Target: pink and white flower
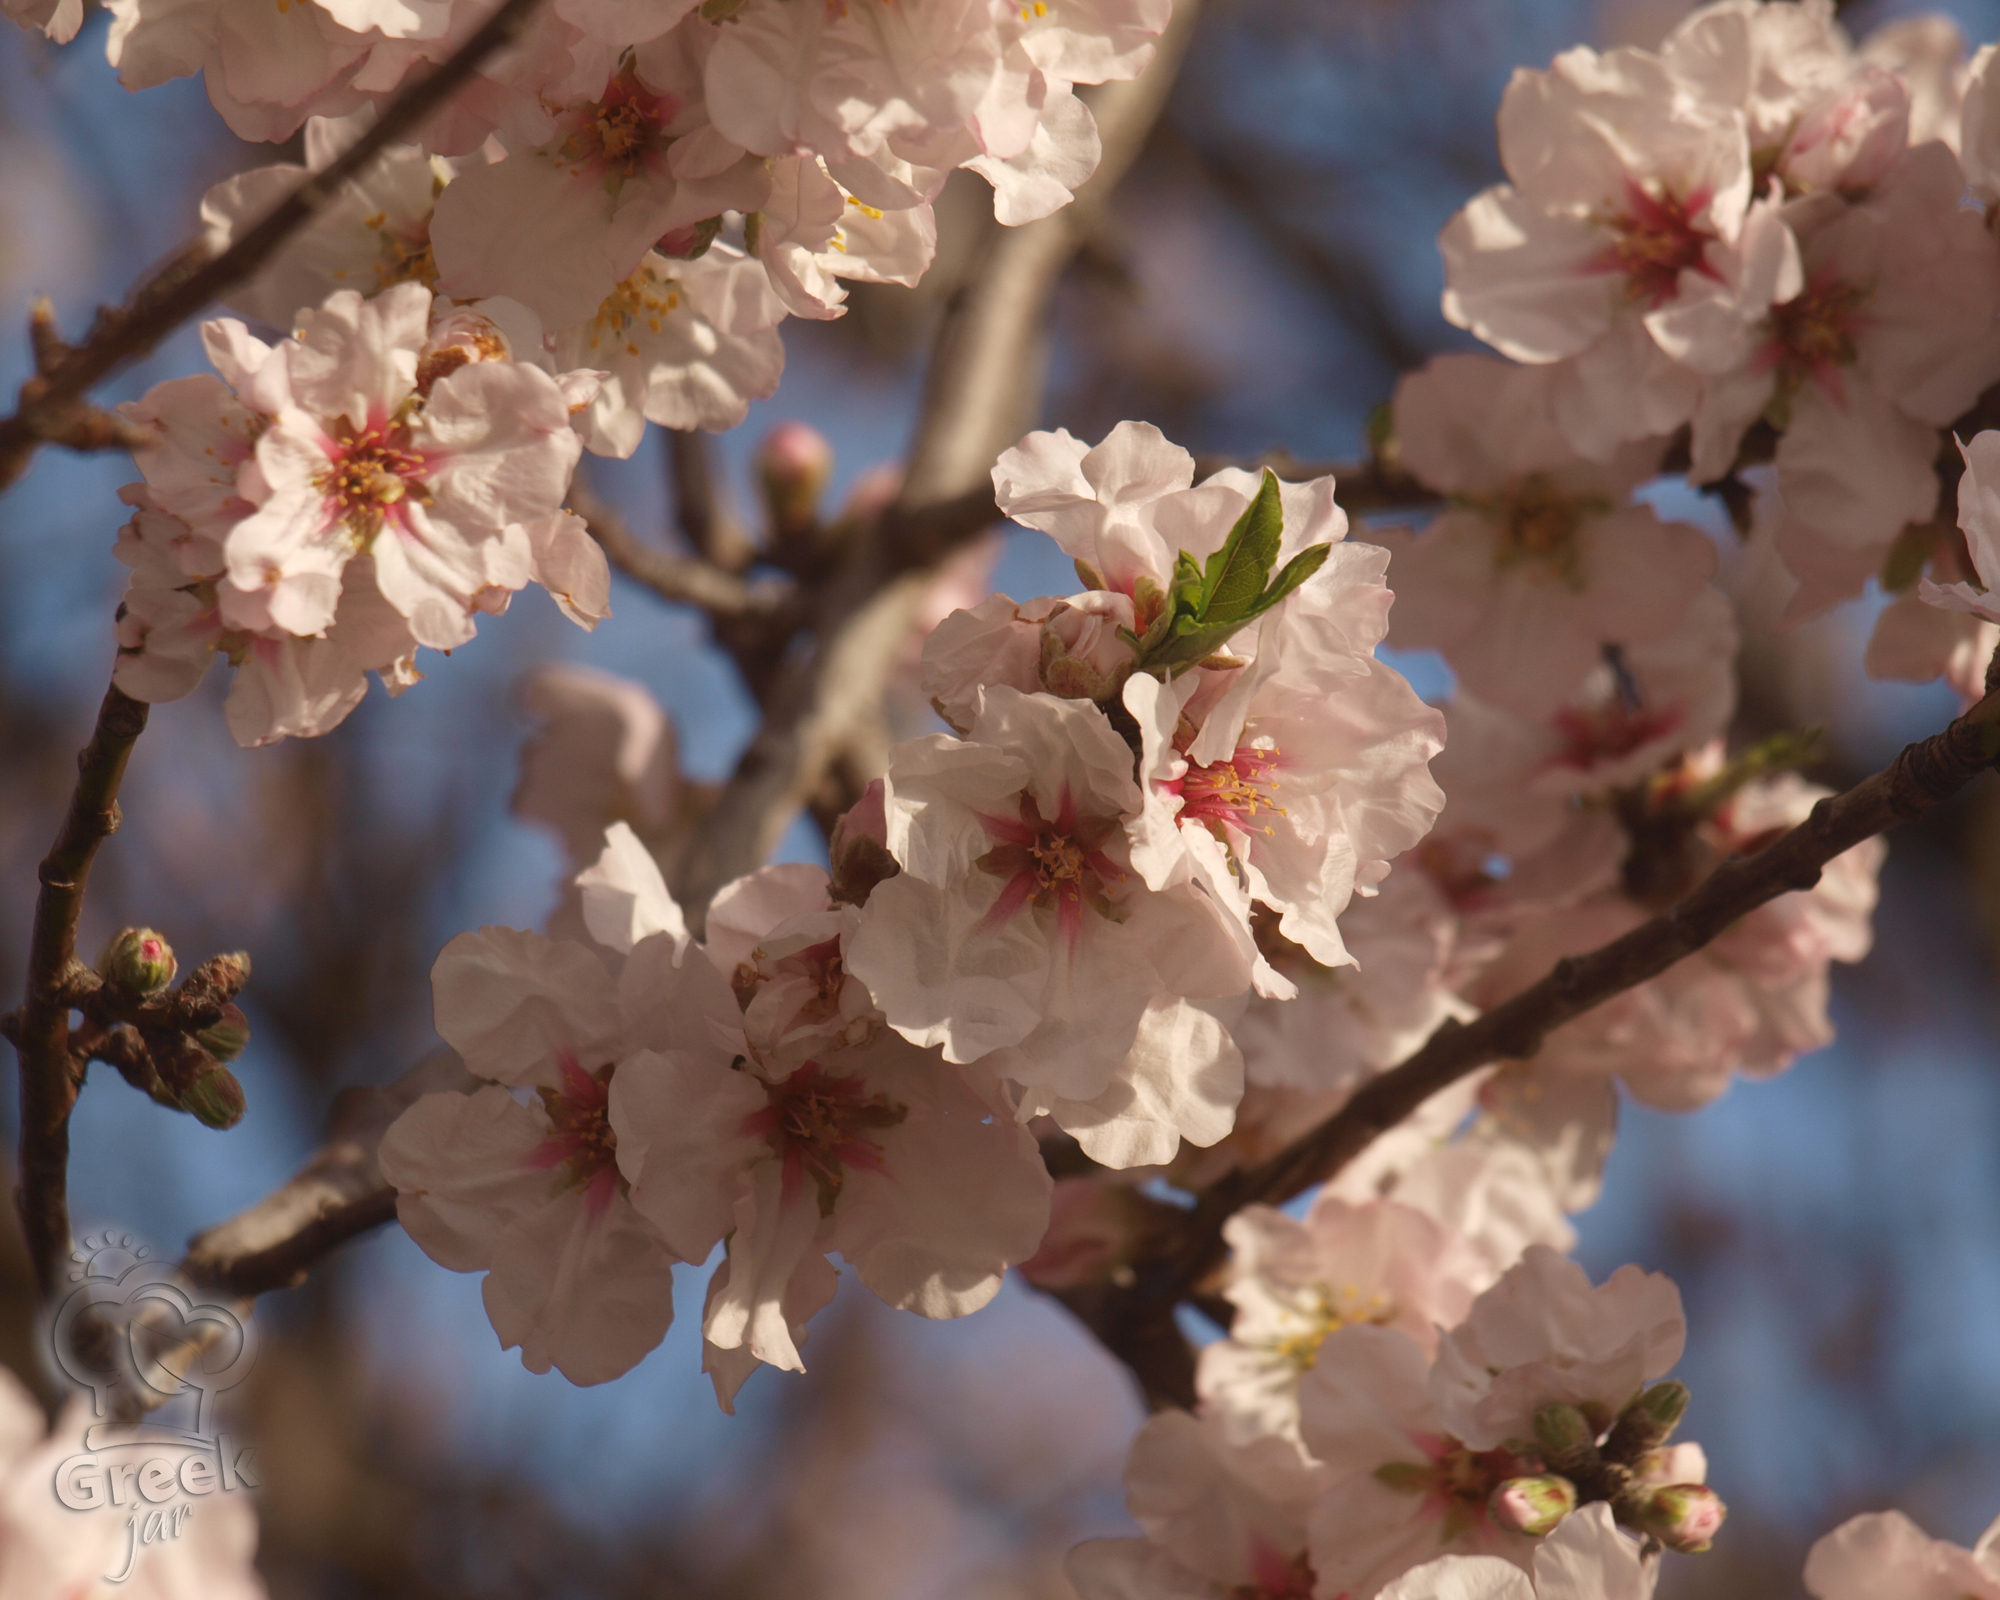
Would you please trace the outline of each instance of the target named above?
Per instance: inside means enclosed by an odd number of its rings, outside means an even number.
[[[1919,594],[1923,602],[1945,611],[1963,613],[1990,623],[2000,622],[2000,598],[1993,592],[2000,587],[2000,431],[1986,430],[1975,436],[1969,445],[1960,444],[1965,463],[1958,490],[1958,525],[1963,534],[1972,574],[1956,582],[1940,584],[1927,577],[1920,581]]]
[[[916,1044],[941,1047],[947,1061],[980,1062],[1023,1085],[1027,1112],[1047,1111],[1101,1160],[1133,1165],[1133,1151],[1119,1143],[1146,1125],[1165,1131],[1165,1154],[1149,1141],[1150,1161],[1170,1156],[1176,1131],[1200,1144],[1221,1136],[1241,1088],[1240,1059],[1216,1019],[1188,1003],[1227,999],[1247,987],[1248,965],[1217,908],[1191,880],[1151,889],[1135,868],[1130,833],[1143,808],[1129,748],[1093,704],[999,686],[984,692],[965,740],[935,734],[897,747],[885,784],[888,849],[903,871],[875,887],[847,949],[847,967],[865,982],[892,1028]]]
[[[1586,1506],[1565,1517],[1535,1549],[1531,1576],[1505,1562],[1486,1556],[1446,1556],[1417,1568],[1382,1591],[1382,1600],[1652,1600],[1658,1569],[1656,1561],[1643,1555],[1639,1543],[1618,1529],[1607,1506],[1600,1503]]]
[[[504,295],[527,305],[552,329],[585,323],[641,265],[658,241],[734,210],[756,211],[769,191],[765,167],[713,127],[701,91],[701,70],[715,31],[695,18],[610,64],[601,52],[585,55],[569,81],[509,120],[506,160],[469,168],[439,197],[430,232],[441,286],[458,298]]]
[[[1668,1278],[1627,1265],[1595,1288],[1579,1265],[1539,1243],[1474,1303],[1463,1319],[1443,1336],[1428,1386],[1441,1426],[1475,1452],[1535,1439],[1534,1414],[1545,1403],[1567,1403],[1610,1423],[1649,1381],[1664,1375],[1679,1361],[1686,1339],[1679,1292]]]
[[[2000,1600],[2000,1522],[1989,1528],[1972,1550],[1930,1538],[1905,1515],[1895,1511],[1857,1516],[1815,1543],[1807,1557],[1804,1584],[1816,1600]]]
[[[1518,361],[1547,363],[1581,355],[1635,321],[1666,356],[1701,371],[1727,365],[1746,328],[1796,278],[1796,252],[1772,205],[1753,200],[1750,140],[1742,111],[1699,103],[1660,57],[1628,48],[1598,53],[1581,47],[1558,56],[1547,71],[1516,70],[1498,113],[1501,157],[1512,181],[1483,191],[1454,218],[1439,238],[1447,269],[1444,315]]]
[[[1226,1338],[1203,1348],[1197,1384],[1203,1401],[1238,1441],[1268,1434],[1297,1438],[1299,1379],[1313,1365],[1326,1338],[1342,1327],[1362,1323],[1400,1330],[1428,1353],[1435,1349],[1440,1330],[1461,1320],[1481,1285],[1471,1280],[1479,1264],[1458,1238],[1428,1215],[1396,1201],[1377,1201],[1356,1205],[1323,1193],[1301,1221],[1268,1206],[1250,1205],[1229,1219],[1223,1231],[1232,1252],[1231,1280],[1222,1292],[1237,1310]]]
[[[1135,1439],[1127,1469],[1128,1505],[1147,1537],[1091,1541],[1072,1549],[1064,1568],[1082,1600],[1305,1600],[1315,1594],[1315,1574],[1306,1554],[1305,1515],[1319,1476],[1291,1442],[1273,1436],[1233,1442],[1215,1420],[1170,1411],[1153,1417]]]
[[[397,285],[370,300],[343,290],[300,320],[300,332],[273,349],[230,320],[205,325],[209,353],[228,379],[173,379],[124,409],[130,420],[155,427],[160,442],[135,454],[157,504],[223,546],[228,582],[220,592],[223,617],[231,626],[317,637],[334,623],[349,562],[370,555],[377,587],[419,644],[447,650],[472,638],[476,612],[504,610],[513,591],[539,580],[586,626],[605,613],[609,573],[581,524],[560,509],[580,447],[568,418],[595,386],[588,374],[553,378],[539,367],[509,359],[509,341],[488,317],[457,311],[415,282]]]
[[[446,947],[433,971],[437,1030],[487,1085],[472,1093],[426,1094],[384,1136],[380,1158],[384,1176],[398,1191],[398,1214],[406,1230],[434,1260],[454,1271],[483,1271],[485,1308],[505,1348],[519,1346],[529,1371],[557,1369],[579,1384],[605,1382],[629,1369],[661,1340],[672,1318],[672,1264],[682,1258],[634,1205],[624,1176],[616,1109],[620,1074],[644,1073],[661,1050],[708,1046],[716,1030],[735,1027],[738,1014],[726,987],[676,930],[643,922],[645,936],[629,944],[615,976],[599,949],[496,926],[459,936]]]
[[[1534,718],[1557,713],[1601,665],[1606,644],[1628,650],[1660,643],[1675,633],[1717,566],[1713,545],[1691,526],[1661,522],[1649,507],[1630,503],[1631,491],[1654,470],[1657,448],[1631,445],[1603,465],[1580,460],[1553,422],[1549,372],[1470,355],[1440,357],[1398,385],[1395,432],[1403,463],[1418,480],[1449,497],[1446,506],[1420,534],[1383,534],[1392,554],[1398,600],[1389,633],[1397,646],[1438,649],[1472,694]]]

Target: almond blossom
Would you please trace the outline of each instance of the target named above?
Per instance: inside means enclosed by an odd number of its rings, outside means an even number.
[[[222,616],[232,626],[317,637],[334,623],[349,562],[370,555],[376,587],[418,644],[449,650],[473,637],[475,613],[502,611],[515,590],[540,581],[574,619],[588,626],[607,613],[608,570],[580,522],[560,509],[581,446],[570,426],[571,395],[587,401],[595,379],[571,374],[562,384],[539,367],[509,359],[510,341],[489,316],[455,310],[412,281],[367,300],[345,289],[300,319],[298,335],[272,348],[231,320],[205,325],[204,339],[224,378],[171,379],[123,409],[128,419],[155,430],[158,441],[135,454],[155,502],[222,548],[228,581],[219,591]]]
[[[737,1013],[725,986],[676,931],[661,926],[629,946],[615,975],[597,948],[491,926],[452,940],[433,969],[437,1029],[486,1087],[424,1095],[388,1130],[379,1155],[385,1179],[398,1190],[398,1218],[424,1251],[452,1271],[485,1271],[484,1305],[504,1348],[519,1346],[529,1371],[561,1370],[573,1383],[602,1383],[627,1371],[662,1339],[672,1317],[672,1264],[682,1258],[635,1206],[622,1173],[614,1094],[621,1073],[644,1072],[661,1050],[708,1045],[714,1027],[733,1027]]]
[[[344,185],[252,278],[228,292],[229,307],[283,331],[290,331],[299,315],[345,287],[369,297],[404,281],[435,288],[436,268],[429,240],[430,217],[437,197],[454,172],[454,164],[430,155],[417,145],[396,145],[385,151],[368,169]],[[252,169],[215,185],[202,198],[201,213],[207,247],[218,255],[308,178],[338,157],[343,128],[316,117],[304,129],[305,166],[282,164]]]
[[[1658,643],[1674,634],[1717,566],[1713,545],[1694,528],[1660,521],[1649,507],[1629,503],[1632,489],[1652,474],[1657,449],[1633,445],[1602,466],[1579,459],[1554,423],[1547,370],[1467,355],[1440,357],[1399,384],[1395,407],[1396,439],[1403,465],[1421,482],[1449,497],[1446,506],[1420,534],[1385,534],[1397,581],[1390,640],[1401,647],[1438,649],[1472,694],[1531,717],[1551,714],[1576,695],[1610,644],[1626,649]]]
[[[1539,1243],[1474,1303],[1462,1320],[1442,1337],[1428,1387],[1442,1427],[1476,1452],[1536,1438],[1535,1413],[1543,1405],[1559,1401],[1608,1418],[1618,1415],[1646,1383],[1672,1370],[1684,1349],[1685,1327],[1678,1290],[1668,1278],[1626,1265],[1596,1288],[1579,1265]]]
[[[828,904],[823,873],[767,867],[717,896],[713,943],[688,949],[684,969],[711,1019],[726,1004],[731,1022],[684,1030],[669,1046],[636,1056],[612,1083],[609,1111],[618,1164],[634,1205],[680,1258],[699,1262],[727,1237],[727,1266],[713,1279],[703,1321],[709,1369],[725,1409],[757,1362],[800,1371],[800,1326],[831,1297],[836,1279],[824,1256],[838,1251],[887,1303],[933,1318],[965,1315],[991,1300],[1008,1265],[1031,1256],[1047,1224],[1050,1181],[1031,1136],[1013,1119],[990,1074],[955,1067],[878,1026],[846,979],[838,948],[842,915]],[[596,936],[638,954],[661,939],[683,939],[681,917],[649,859],[614,828],[598,877],[622,882],[625,893],[585,893],[585,916]],[[817,937],[831,918],[832,939]],[[675,996],[657,996],[663,1013]]]
[[[382,599],[367,558],[351,564],[334,621],[323,637],[303,637],[277,629],[230,625],[220,596],[230,589],[220,542],[198,536],[182,519],[158,510],[145,485],[131,485],[122,494],[135,510],[113,553],[133,571],[118,613],[118,658],[112,680],[132,698],[154,704],[184,697],[198,685],[218,655],[236,669],[224,713],[228,728],[239,745],[256,746],[287,737],[315,737],[338,725],[366,694],[366,671],[376,671],[392,696],[416,681],[415,640],[403,618]]]
[[[916,1044],[941,1047],[948,1062],[980,1062],[1023,1085],[1030,1108],[1048,1113],[1109,1165],[1166,1159],[1176,1133],[1202,1144],[1224,1134],[1241,1088],[1240,1059],[1215,1019],[1188,1003],[1230,998],[1248,986],[1248,965],[1215,905],[1191,879],[1151,889],[1134,869],[1129,831],[1143,809],[1129,748],[1095,705],[997,686],[983,692],[966,739],[933,735],[897,747],[886,779],[887,847],[902,871],[874,888],[847,949],[847,965],[868,987],[892,1028]]]
[[[1660,57],[1630,48],[1601,53],[1578,47],[1559,56],[1546,71],[1516,70],[1499,112],[1500,152],[1511,181],[1476,196],[1439,236],[1446,267],[1445,316],[1516,360],[1541,364],[1579,357],[1594,408],[1637,408],[1596,442],[1600,447],[1662,431],[1686,415],[1656,414],[1635,398],[1647,388],[1672,388],[1690,405],[1697,387],[1691,377],[1671,375],[1675,362],[1695,372],[1719,370],[1738,360],[1748,325],[1773,302],[1796,293],[1797,251],[1771,200],[1754,199],[1750,140],[1742,111],[1699,102]],[[1606,418],[1585,416],[1582,424],[1603,436]]]
[[[1729,470],[1745,427],[1765,415],[1784,430],[1775,458],[1788,524],[1780,549],[1802,582],[1815,575],[1799,546],[1831,545],[1865,573],[1907,523],[1925,521],[1936,505],[1936,429],[1957,418],[2000,373],[2000,246],[1958,202],[1965,181],[1948,149],[1933,143],[1913,151],[1863,202],[1823,195],[1787,208],[1804,250],[1805,287],[1760,324],[1747,362],[1710,380],[1694,422],[1692,477],[1704,482]]]
[[[585,322],[640,266],[657,240],[718,218],[724,210],[757,211],[769,190],[765,167],[712,126],[700,86],[701,67],[715,31],[696,20],[638,46],[615,62],[585,50],[563,85],[522,106],[503,133],[510,152],[502,162],[469,167],[439,196],[430,231],[441,286],[456,297],[504,295],[528,305],[552,329]]]
[[[1171,1411],[1153,1417],[1135,1439],[1127,1469],[1128,1505],[1147,1537],[1090,1541],[1072,1550],[1064,1566],[1081,1600],[1135,1600],[1142,1595],[1167,1600],[1308,1600],[1316,1592],[1314,1571],[1307,1558],[1304,1520],[1318,1476],[1290,1442],[1269,1436],[1233,1443],[1213,1420]]]
[[[103,1477],[96,1479],[97,1504],[77,1510],[61,1502],[54,1491],[65,1463],[84,1454],[87,1441],[103,1451],[148,1441],[145,1432],[103,1440],[104,1424],[91,1424],[91,1409],[79,1398],[70,1401],[49,1428],[40,1404],[11,1372],[0,1371],[0,1600],[106,1600],[113,1595],[140,1600],[183,1600],[195,1594],[221,1600],[264,1600],[267,1591],[252,1565],[259,1532],[251,1496],[241,1491],[212,1491],[196,1500],[175,1490],[164,1507],[144,1502],[145,1510],[135,1516],[129,1476],[122,1504],[105,1495]],[[149,1515],[173,1522],[175,1536],[134,1539]],[[185,1456],[172,1452],[163,1458],[176,1468]]]
[[[1657,1563],[1644,1556],[1638,1543],[1618,1530],[1607,1507],[1597,1503],[1567,1516],[1535,1550],[1531,1578],[1516,1567],[1488,1556],[1449,1556],[1424,1564],[1381,1591],[1384,1600],[1651,1600],[1657,1575]]]
[[[1325,1591],[1370,1600],[1405,1572],[1443,1554],[1494,1556],[1527,1570],[1533,1561],[1535,1542],[1492,1521],[1487,1504],[1498,1484],[1533,1469],[1534,1461],[1505,1449],[1473,1450],[1452,1436],[1435,1409],[1428,1387],[1430,1364],[1421,1346],[1396,1329],[1360,1323],[1338,1329],[1326,1338],[1299,1388],[1300,1432],[1306,1449],[1325,1472],[1325,1483],[1312,1508],[1308,1525],[1310,1558]]]
[[[1816,1542],[1809,1553],[1804,1573],[1805,1588],[1818,1600],[2000,1600],[2000,1524],[1990,1527],[1972,1550],[1930,1538],[1905,1515],[1895,1511],[1857,1516]]]
[[[1232,1251],[1232,1275],[1224,1294],[1237,1309],[1227,1337],[1201,1351],[1197,1385],[1204,1401],[1239,1441],[1267,1434],[1297,1437],[1297,1384],[1332,1331],[1356,1323],[1399,1329],[1428,1353],[1435,1350],[1439,1330],[1461,1319],[1478,1291],[1478,1260],[1452,1233],[1423,1212],[1391,1200],[1355,1205],[1323,1193],[1301,1221],[1269,1207],[1252,1204],[1229,1219],[1223,1231]]]

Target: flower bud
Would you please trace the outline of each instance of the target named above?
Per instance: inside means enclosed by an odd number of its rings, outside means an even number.
[[[1619,1417],[1605,1446],[1605,1452],[1611,1459],[1633,1466],[1665,1442],[1682,1419],[1690,1399],[1686,1386],[1676,1381],[1666,1381],[1652,1386],[1633,1400]]]
[[[234,1126],[244,1115],[247,1103],[242,1087],[229,1070],[219,1064],[214,1064],[196,1076],[190,1085],[179,1093],[175,1102],[178,1108],[192,1115],[208,1127],[220,1130]]]
[[[697,259],[704,255],[720,232],[722,217],[717,215],[669,231],[657,240],[654,248],[669,258],[685,260]],[[722,15],[741,7],[742,0],[735,0]]]
[[[149,928],[128,928],[122,930],[107,944],[98,962],[99,973],[112,984],[140,995],[155,993],[171,983],[177,971],[177,962],[172,950],[163,937]]]
[[[1595,1449],[1596,1431],[1578,1406],[1560,1402],[1552,1402],[1538,1407],[1533,1420],[1534,1438],[1544,1454],[1552,1459],[1577,1455]]]
[[[759,447],[756,464],[758,480],[772,518],[773,530],[780,539],[798,537],[811,529],[817,519],[820,500],[832,471],[834,459],[831,444],[816,430],[801,422],[783,422],[766,434]]]
[[[1533,1537],[1543,1537],[1578,1504],[1578,1491],[1568,1479],[1551,1474],[1509,1479],[1498,1485],[1489,1499],[1489,1514],[1497,1526]]]
[[[1643,1503],[1634,1524],[1670,1549],[1686,1553],[1699,1553],[1709,1549],[1726,1516],[1726,1505],[1713,1490],[1702,1484],[1676,1484],[1655,1489]]]
[[[228,1003],[246,986],[251,974],[251,959],[247,952],[238,951],[214,956],[201,963],[189,980],[190,985],[198,981],[211,992],[218,1003]]]
[[[886,846],[886,817],[884,784],[880,778],[871,781],[858,802],[836,822],[830,843],[831,895],[835,901],[859,906],[865,903],[874,886],[901,871]]]
[[[195,1034],[196,1042],[210,1055],[220,1062],[232,1061],[238,1057],[249,1042],[250,1032],[245,1014],[234,1003],[224,1006],[221,1020]]]

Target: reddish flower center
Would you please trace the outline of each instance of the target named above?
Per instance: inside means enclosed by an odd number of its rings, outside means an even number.
[[[678,111],[678,103],[673,96],[654,94],[640,85],[629,62],[621,68],[600,101],[575,108],[568,117],[570,132],[558,151],[558,158],[573,167],[616,182],[630,177],[666,146],[664,127]]]
[[[1482,514],[1497,529],[1494,562],[1496,572],[1523,566],[1541,569],[1574,590],[1584,588],[1586,580],[1580,534],[1586,521],[1608,509],[1598,498],[1568,493],[1538,472],[1513,481],[1491,495],[1463,496],[1459,502]]]
[[[1615,700],[1599,707],[1564,707],[1553,719],[1564,745],[1548,764],[1587,772],[1600,763],[1625,758],[1652,741],[1672,732],[1685,718],[1680,707],[1654,711]]]
[[[1080,933],[1084,905],[1109,918],[1113,913],[1107,890],[1125,875],[1103,852],[1102,846],[1121,826],[1116,818],[1079,818],[1070,789],[1063,787],[1055,819],[1044,819],[1032,794],[1024,792],[1019,799],[1019,821],[983,815],[979,819],[995,846],[974,863],[981,870],[1006,880],[984,923],[990,928],[1002,925],[1027,906],[1054,906],[1060,928],[1072,939]]]
[[[345,524],[363,546],[373,539],[387,521],[401,519],[404,502],[430,503],[424,456],[408,448],[407,429],[394,423],[380,423],[357,430],[343,418],[330,444],[328,465],[313,480],[334,520]]]
[[[533,1169],[562,1169],[561,1187],[582,1188],[589,1212],[600,1215],[621,1184],[616,1163],[616,1136],[608,1121],[608,1086],[614,1067],[608,1064],[593,1074],[584,1072],[573,1052],[561,1051],[557,1058],[563,1086],[559,1089],[542,1088],[538,1093],[551,1131],[529,1154],[526,1164]]]
[[[783,1162],[782,1193],[787,1200],[797,1193],[802,1178],[810,1177],[816,1189],[821,1216],[831,1215],[849,1166],[880,1172],[884,1167],[884,1152],[873,1135],[902,1124],[908,1108],[890,1101],[884,1093],[868,1094],[860,1076],[828,1076],[817,1062],[808,1062],[784,1081],[765,1084],[770,1104],[745,1119],[744,1132],[764,1139]]]
[[[1251,1563],[1254,1579],[1251,1583],[1233,1586],[1226,1592],[1230,1600],[1312,1600],[1317,1578],[1304,1551],[1288,1559],[1277,1551],[1260,1542],[1253,1554]]]
[[[1166,787],[1182,797],[1181,818],[1197,820],[1217,831],[1224,826],[1271,835],[1273,827],[1255,820],[1260,813],[1287,814],[1275,800],[1280,753],[1277,748],[1242,745],[1227,760],[1207,765],[1190,764],[1184,776]]]
[[[1834,280],[1824,280],[1810,286],[1792,300],[1771,309],[1772,338],[1761,354],[1761,361],[1777,368],[1781,385],[1789,390],[1811,377],[1838,397],[1840,385],[1839,369],[1855,362],[1859,312],[1870,291]]]
[[[1591,265],[1594,270],[1619,274],[1626,279],[1628,300],[1654,310],[1677,296],[1681,273],[1691,270],[1719,280],[1719,275],[1706,261],[1706,248],[1720,236],[1692,222],[1692,215],[1705,207],[1710,197],[1706,189],[1695,190],[1685,200],[1668,192],[1656,196],[1628,180],[1624,210],[1598,219],[1614,237]]]
[[[1475,1453],[1450,1436],[1423,1436],[1414,1439],[1430,1459],[1427,1463],[1391,1462],[1376,1469],[1374,1477],[1395,1492],[1425,1496],[1426,1512],[1443,1518],[1440,1540],[1446,1544],[1488,1520],[1487,1501],[1501,1482],[1533,1469],[1532,1464],[1502,1448]]]

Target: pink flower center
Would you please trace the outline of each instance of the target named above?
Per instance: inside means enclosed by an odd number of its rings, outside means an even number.
[[[580,171],[612,180],[630,178],[665,147],[667,139],[663,129],[680,108],[674,96],[654,94],[640,85],[628,62],[611,82],[601,100],[574,108],[565,119],[571,129],[557,152],[558,159]]]
[[[974,863],[980,869],[1006,881],[984,922],[987,928],[1003,925],[1027,906],[1054,906],[1059,927],[1071,940],[1080,935],[1084,906],[1110,918],[1109,887],[1123,880],[1125,874],[1103,853],[1102,846],[1121,826],[1116,818],[1079,818],[1070,789],[1064,785],[1055,819],[1043,819],[1033,795],[1025,792],[1019,797],[1019,822],[983,815],[979,819],[995,846]]]
[[[357,430],[342,417],[328,449],[329,464],[313,479],[333,520],[346,525],[362,545],[368,544],[388,521],[402,519],[404,502],[430,503],[425,457],[408,448],[407,430],[399,424],[379,423]]]
[[[562,1169],[561,1187],[583,1189],[587,1209],[593,1217],[600,1215],[621,1186],[616,1161],[616,1136],[608,1121],[608,1086],[614,1067],[608,1064],[593,1074],[584,1072],[573,1052],[560,1051],[557,1059],[563,1087],[538,1091],[551,1131],[528,1155],[526,1165],[535,1170]]]
[[[1424,1496],[1424,1514],[1441,1518],[1440,1543],[1449,1544],[1463,1534],[1488,1522],[1488,1501],[1500,1483],[1531,1470],[1531,1464],[1502,1448],[1475,1453],[1447,1435],[1414,1435],[1413,1440],[1430,1459],[1427,1463],[1391,1462],[1376,1469],[1374,1477],[1395,1492]]]
[[[1251,1568],[1255,1579],[1250,1583],[1231,1587],[1227,1592],[1229,1600],[1312,1600],[1317,1578],[1304,1551],[1288,1559],[1260,1539],[1252,1553]]]
[[[1711,198],[1705,189],[1697,189],[1684,200],[1669,192],[1656,196],[1628,180],[1625,209],[1597,220],[1614,235],[1611,242],[1590,264],[1590,270],[1620,274],[1626,281],[1629,300],[1655,310],[1677,296],[1681,273],[1691,270],[1719,280],[1719,274],[1706,262],[1706,248],[1720,237],[1690,220]]]
[[[1672,732],[1685,719],[1681,707],[1655,711],[1614,700],[1600,707],[1565,707],[1555,715],[1555,726],[1564,743],[1561,749],[1548,764],[1587,772],[1602,762],[1624,759],[1649,743]]]
[[[765,1084],[770,1104],[744,1120],[744,1133],[763,1138],[783,1163],[781,1193],[788,1200],[798,1192],[802,1178],[810,1177],[816,1189],[821,1216],[831,1215],[849,1166],[872,1171],[884,1170],[883,1148],[871,1135],[899,1126],[907,1117],[907,1107],[891,1102],[884,1093],[868,1094],[860,1076],[831,1077],[815,1062],[808,1062],[784,1081]]]
[[[1182,797],[1181,819],[1197,820],[1217,831],[1224,826],[1271,835],[1273,827],[1255,820],[1263,812],[1287,815],[1275,800],[1280,753],[1277,748],[1242,745],[1227,760],[1207,765],[1190,764],[1184,777],[1165,786]]]
[[[1868,290],[1825,278],[1807,288],[1792,300],[1771,309],[1772,338],[1758,354],[1758,365],[1777,369],[1781,386],[1788,391],[1811,377],[1836,399],[1841,397],[1840,369],[1855,362],[1860,309],[1870,296]]]

